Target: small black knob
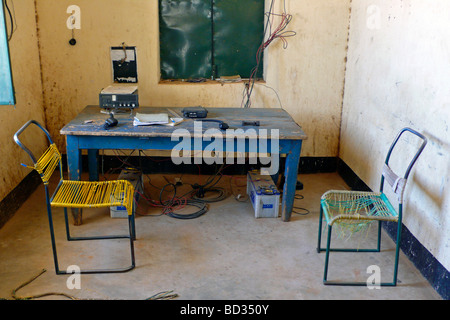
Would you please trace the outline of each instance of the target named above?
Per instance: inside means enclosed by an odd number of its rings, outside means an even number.
[[[69,44],[73,46],[76,45],[76,41],[77,43],[76,39],[73,38],[69,40]]]
[[[229,125],[227,123],[223,122],[219,124],[219,128],[222,130],[225,130],[229,128]]]

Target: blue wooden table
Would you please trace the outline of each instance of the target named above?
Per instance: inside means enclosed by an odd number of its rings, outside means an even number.
[[[197,142],[191,144],[193,152],[210,148],[212,139],[217,137],[217,133],[224,133],[224,137],[221,151],[226,152],[267,152],[279,159],[280,155],[286,155],[281,215],[283,221],[289,221],[293,207],[302,142],[307,137],[301,128],[286,111],[279,109],[237,108],[209,108],[208,119],[220,119],[228,124],[233,134],[231,138],[226,139],[225,132],[218,129],[218,122],[201,122],[202,132],[194,129],[200,125],[189,118],[175,126],[154,125],[150,126],[133,126],[134,115],[130,112],[115,115],[119,125],[106,130],[102,127],[108,117],[98,106],[88,106],[69,123],[61,129],[60,133],[66,136],[67,158],[70,179],[81,180],[82,164],[82,150],[88,150],[89,180],[98,180],[98,166],[97,161],[99,150],[125,149],[132,150],[172,150],[180,145],[181,139],[190,137]],[[145,114],[167,112],[167,108],[151,107],[140,107],[133,112]],[[259,126],[243,126],[243,121],[259,121]],[[254,139],[261,142],[264,137],[261,133],[267,133],[266,151],[263,144],[255,143]],[[178,134],[178,139],[172,139],[175,129]],[[169,109],[179,113],[182,108],[174,108]],[[82,217],[76,217],[80,222]]]

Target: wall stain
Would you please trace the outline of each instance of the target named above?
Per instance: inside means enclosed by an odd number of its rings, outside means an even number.
[[[39,61],[40,79],[42,91],[42,98],[41,105],[42,103],[43,112],[44,126],[47,127],[47,110],[45,100],[46,102],[45,95],[44,80],[43,71],[42,60],[41,51],[40,34],[39,21],[39,17],[37,7],[37,0],[34,0],[35,15],[36,33],[38,52]]]
[[[348,60],[349,44],[351,27],[352,7],[353,3],[352,0],[350,0],[349,3],[348,27],[347,38],[346,40],[347,42],[345,49],[346,53],[344,60],[344,77],[341,92],[341,111],[339,129],[338,137],[337,156],[341,155],[340,154],[341,144],[341,133],[343,114],[344,105],[345,89],[346,82],[347,64]]]

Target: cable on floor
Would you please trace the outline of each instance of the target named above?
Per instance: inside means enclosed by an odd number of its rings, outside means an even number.
[[[11,296],[13,300],[31,300],[43,297],[50,296],[63,296],[69,299],[74,300],[81,300],[75,297],[64,293],[54,292],[45,293],[36,295],[28,296],[21,297],[16,295],[18,290],[26,286],[35,280],[44,273],[46,272],[46,269],[42,269],[40,273],[33,277],[16,288],[11,292]]]
[[[293,206],[293,208],[292,212],[299,215],[307,215],[311,212],[307,209],[302,207],[299,207]],[[296,200],[300,200],[304,199],[304,196],[299,194],[295,194],[294,199]],[[302,212],[295,211],[294,209],[302,210]]]
[[[163,208],[163,213],[171,217],[179,219],[193,219],[198,217],[206,213],[208,209],[206,202],[200,201],[193,199],[188,199],[183,196],[181,197],[177,197],[177,188],[175,184],[171,183],[168,183],[161,188],[159,199],[159,203]],[[163,201],[162,197],[165,190],[169,186],[173,188],[173,193],[172,197],[168,200]],[[192,206],[197,208],[198,210],[192,213],[187,214],[176,212],[177,210],[185,208],[187,206]]]
[[[50,292],[36,295],[26,296],[21,297],[16,295],[18,291],[32,282],[46,272],[46,269],[42,269],[38,274],[22,284],[16,288],[11,292],[11,298],[14,300],[31,300],[40,298],[48,296],[62,296],[72,300],[83,300],[76,297],[69,295],[65,293],[55,292]],[[163,291],[147,298],[144,300],[165,300],[174,299],[180,296],[172,291]],[[0,298],[0,300],[9,300],[4,298]]]
[[[179,295],[175,293],[173,293],[173,289],[172,291],[164,291],[156,294],[146,299],[147,300],[168,300],[173,299],[179,297]]]

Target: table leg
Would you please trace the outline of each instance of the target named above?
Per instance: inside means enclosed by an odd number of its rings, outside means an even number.
[[[66,140],[67,162],[68,168],[69,180],[81,180],[82,164],[82,153],[78,146],[78,139],[76,136],[68,135]],[[71,210],[74,222],[74,225],[82,225],[82,209],[76,209],[74,208]]]
[[[285,168],[285,181],[283,189],[282,208],[282,214],[281,216],[283,221],[289,221],[292,213],[294,201],[295,196],[299,164],[302,140],[292,141],[292,147],[286,157]]]
[[[88,152],[88,159],[89,173],[89,177],[90,181],[98,181],[99,179],[98,160],[99,150],[97,149],[89,149]]]

